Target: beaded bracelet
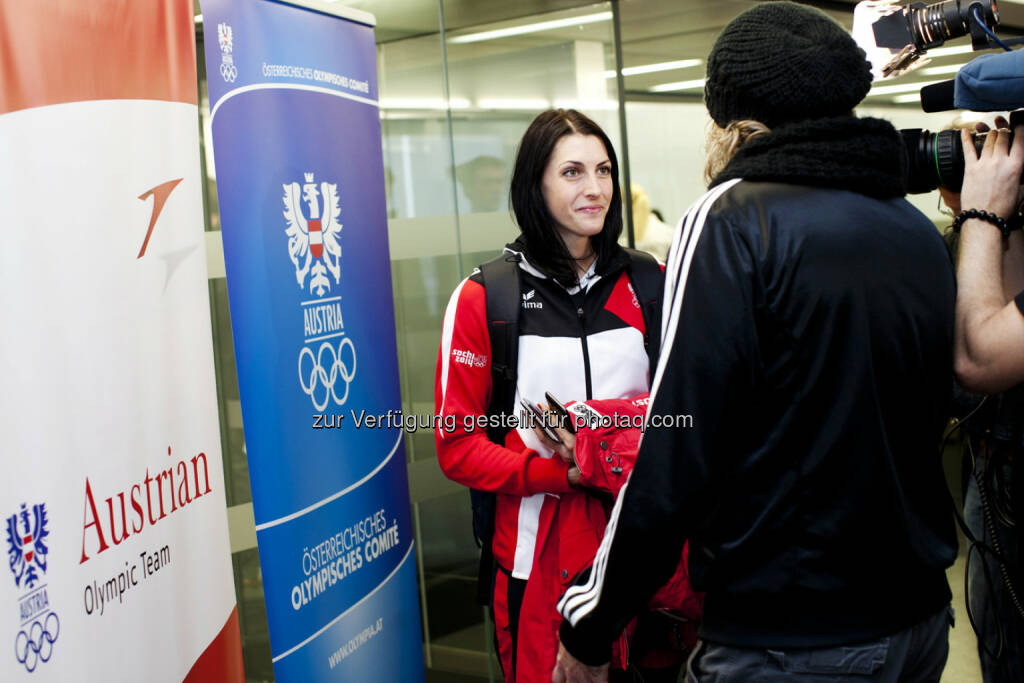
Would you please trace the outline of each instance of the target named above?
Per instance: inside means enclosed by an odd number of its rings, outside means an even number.
[[[1004,238],[1008,238],[1014,228],[1008,224],[1006,220],[996,214],[983,210],[971,208],[960,212],[953,221],[952,228],[954,232],[959,233],[964,222],[969,219],[979,219],[990,223],[996,226],[1000,231]]]

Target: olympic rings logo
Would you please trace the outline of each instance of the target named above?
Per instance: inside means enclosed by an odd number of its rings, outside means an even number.
[[[236,80],[238,72],[237,68],[234,64],[223,62],[220,66],[220,72],[223,78],[227,82],[233,82]]]
[[[52,655],[53,645],[59,636],[60,628],[60,622],[55,612],[51,612],[42,620],[37,620],[32,623],[27,632],[23,630],[19,631],[15,639],[15,654],[18,662],[24,665],[29,674],[34,671],[39,662],[47,662]]]
[[[304,392],[310,396],[314,407],[318,410],[323,410],[332,399],[339,407],[347,401],[350,385],[356,374],[356,354],[353,342],[348,336],[341,340],[336,349],[329,341],[322,343],[315,357],[310,347],[304,347],[298,357],[298,369],[300,384]],[[344,383],[344,391],[340,396],[336,390],[339,380]],[[347,347],[351,360],[350,364],[346,363],[344,351]],[[317,397],[322,394],[322,399]]]

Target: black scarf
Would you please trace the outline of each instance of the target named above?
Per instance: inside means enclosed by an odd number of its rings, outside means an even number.
[[[735,178],[753,181],[769,181],[846,190],[881,199],[906,195],[906,158],[901,136],[891,123],[882,119],[842,117],[809,120],[781,126],[744,144],[721,172],[712,180],[711,187]]]

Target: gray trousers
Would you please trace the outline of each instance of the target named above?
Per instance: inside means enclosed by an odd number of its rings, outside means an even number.
[[[947,606],[932,616],[907,629],[875,641],[844,646],[808,649],[748,649],[701,641],[689,659],[686,679],[688,683],[770,683],[795,681],[801,683],[851,682],[858,681],[877,683],[938,683],[945,665],[948,653],[948,631],[953,619],[952,608]]]

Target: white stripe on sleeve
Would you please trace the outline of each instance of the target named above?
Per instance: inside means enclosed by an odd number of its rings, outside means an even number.
[[[696,248],[710,209],[717,199],[742,179],[733,179],[711,190],[693,205],[683,220],[683,228],[680,232],[678,249],[673,254],[672,262],[675,267],[671,273],[667,275],[663,304],[661,347],[658,365],[652,384],[648,413],[649,417],[660,381],[672,349],[688,274]],[[669,276],[671,280],[671,289],[669,285]]]
[[[619,493],[603,538],[595,559],[588,581],[582,585],[570,587],[558,603],[557,608],[564,618],[574,626],[584,616],[593,610],[600,598],[603,582],[604,572],[608,554],[608,550],[612,542],[625,492],[629,484],[629,478]]]

